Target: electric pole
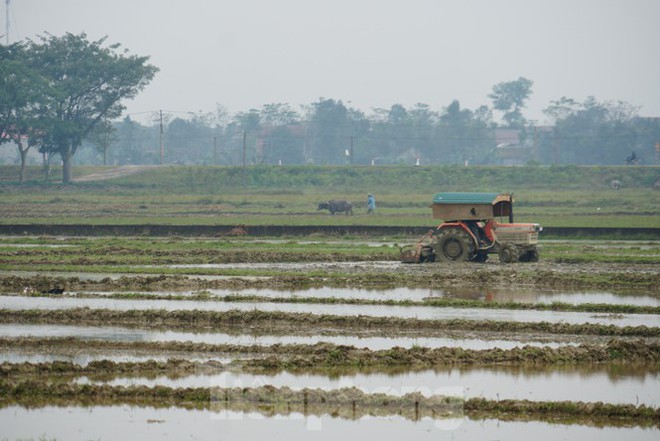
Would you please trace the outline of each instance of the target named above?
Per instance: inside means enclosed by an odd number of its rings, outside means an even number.
[[[352,166],[354,163],[354,145],[353,141],[354,139],[352,135],[350,138],[350,162]]]
[[[10,36],[9,38],[10,28],[10,21],[9,14],[10,4],[10,0],[6,0],[6,31],[5,35],[6,41],[6,45],[8,46],[10,42]]]
[[[164,154],[163,133],[163,123],[162,110],[159,111],[160,117],[160,164],[163,165],[164,163]]]
[[[246,131],[243,131],[243,169],[245,172],[246,168]]]

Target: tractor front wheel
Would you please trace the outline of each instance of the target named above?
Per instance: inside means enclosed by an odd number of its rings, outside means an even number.
[[[517,262],[519,259],[519,253],[516,246],[512,244],[504,244],[501,248],[499,252],[499,258],[501,263],[507,264]]]
[[[437,237],[435,248],[436,257],[440,260],[448,262],[452,262],[467,261],[472,259],[474,255],[474,243],[468,233],[461,229],[455,228],[451,228],[441,231]]]
[[[528,250],[521,255],[519,259],[522,262],[538,262],[539,258],[539,254],[537,249],[533,248],[535,249],[532,249]]]

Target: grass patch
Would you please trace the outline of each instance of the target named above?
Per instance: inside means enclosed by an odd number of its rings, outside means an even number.
[[[516,197],[516,221],[537,222],[545,226],[612,227],[660,227],[657,209],[660,204],[660,193],[651,188],[660,175],[660,167],[508,167],[466,167],[445,166],[412,168],[404,166],[363,167],[251,167],[245,173],[238,167],[157,167],[128,177],[89,183],[43,185],[32,182],[20,186],[11,179],[18,167],[0,166],[2,200],[0,222],[7,224],[36,223],[83,224],[260,225],[377,225],[432,226],[439,222],[431,217],[429,206],[434,193],[441,191],[468,191],[513,192]],[[349,199],[355,203],[355,216],[332,216],[316,210],[318,203],[331,198]],[[375,191],[378,207],[376,216],[366,216],[366,194]],[[624,182],[623,190],[613,191],[608,187],[612,178]],[[100,168],[76,167],[76,174],[92,173]]]

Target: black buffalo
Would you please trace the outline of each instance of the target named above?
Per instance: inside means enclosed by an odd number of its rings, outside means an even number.
[[[347,215],[349,214],[353,215],[352,204],[350,201],[342,200],[329,200],[331,201],[323,202],[319,203],[317,210],[321,210],[328,209],[332,215],[338,212],[343,212]]]

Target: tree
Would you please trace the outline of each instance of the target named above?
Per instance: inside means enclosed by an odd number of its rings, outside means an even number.
[[[411,121],[412,135],[412,139],[408,140],[408,145],[416,155],[420,155],[422,159],[430,162],[435,161],[439,158],[437,140],[436,138],[437,126],[439,119],[437,112],[431,110],[429,105],[424,103],[416,103],[409,111]]]
[[[25,46],[21,43],[17,43],[7,46],[0,45],[0,144],[14,142],[17,146],[21,162],[19,174],[19,181],[24,183],[26,161],[27,155],[30,148],[39,143],[41,132],[36,112],[40,95],[43,91],[45,84],[35,71],[29,67],[26,58]]]
[[[494,143],[486,122],[485,123],[481,117],[468,109],[461,109],[459,101],[454,99],[441,115],[438,128],[439,146],[438,152],[442,155],[438,158],[438,162],[462,163],[466,161],[480,163],[487,162],[489,152]]]
[[[521,109],[525,107],[525,102],[531,94],[532,81],[520,76],[517,80],[513,81],[499,83],[493,86],[493,92],[487,96],[492,100],[494,108],[505,113],[503,117],[510,128],[522,128],[525,123],[525,119],[522,115]]]
[[[263,160],[263,152],[258,144],[257,139],[261,132],[261,116],[258,110],[253,108],[246,112],[240,112],[235,115],[227,128],[228,138],[227,143],[233,146],[233,160],[230,162],[260,164]]]
[[[265,104],[260,111],[261,123],[270,126],[283,126],[295,124],[300,120],[300,115],[287,104],[279,103]]]
[[[113,126],[106,118],[103,121],[98,123],[94,127],[89,133],[87,137],[91,143],[102,156],[103,165],[107,165],[107,152],[110,146],[117,141],[116,129]]]
[[[288,104],[277,103],[263,105],[260,111],[261,130],[259,134],[258,147],[260,162],[264,163],[268,162],[273,163],[300,164],[304,162],[304,130],[301,130],[300,121],[300,114],[291,108]]]
[[[111,162],[122,164],[137,164],[154,163],[158,162],[160,153],[157,147],[159,143],[159,126],[155,127],[145,127],[131,119],[130,116],[126,116],[123,120],[115,122],[113,125],[117,138],[110,153]]]
[[[116,44],[104,48],[105,38],[89,42],[85,34],[75,35],[68,33],[61,37],[50,35],[40,37],[40,42],[30,41],[28,48],[34,63],[32,67],[40,72],[41,76],[45,78],[49,86],[40,108],[41,118],[46,124],[45,136],[48,138],[47,147],[60,155],[63,163],[63,183],[72,182],[72,158],[86,136],[105,118],[111,119],[119,117],[125,108],[120,101],[135,97],[153,78],[158,70],[155,66],[147,64],[149,57],[141,57],[118,52],[120,45]]]
[[[573,99],[563,96],[558,100],[550,101],[550,105],[542,111],[556,124],[558,121],[562,120],[575,113],[580,109],[581,105]]]
[[[554,157],[554,162],[561,163],[594,164],[622,164],[625,158],[636,146],[638,142],[638,131],[635,124],[635,119],[638,109],[630,104],[622,102],[599,102],[593,97],[588,97],[584,102],[580,103],[562,96],[560,100],[554,101],[543,111],[556,120],[551,138],[543,142],[542,147],[546,152],[544,158]]]
[[[309,113],[310,150],[306,160],[322,164],[340,164],[345,163],[345,152],[350,148],[350,137],[352,136],[349,118],[349,111],[341,101],[320,98],[318,102],[312,103]]]

